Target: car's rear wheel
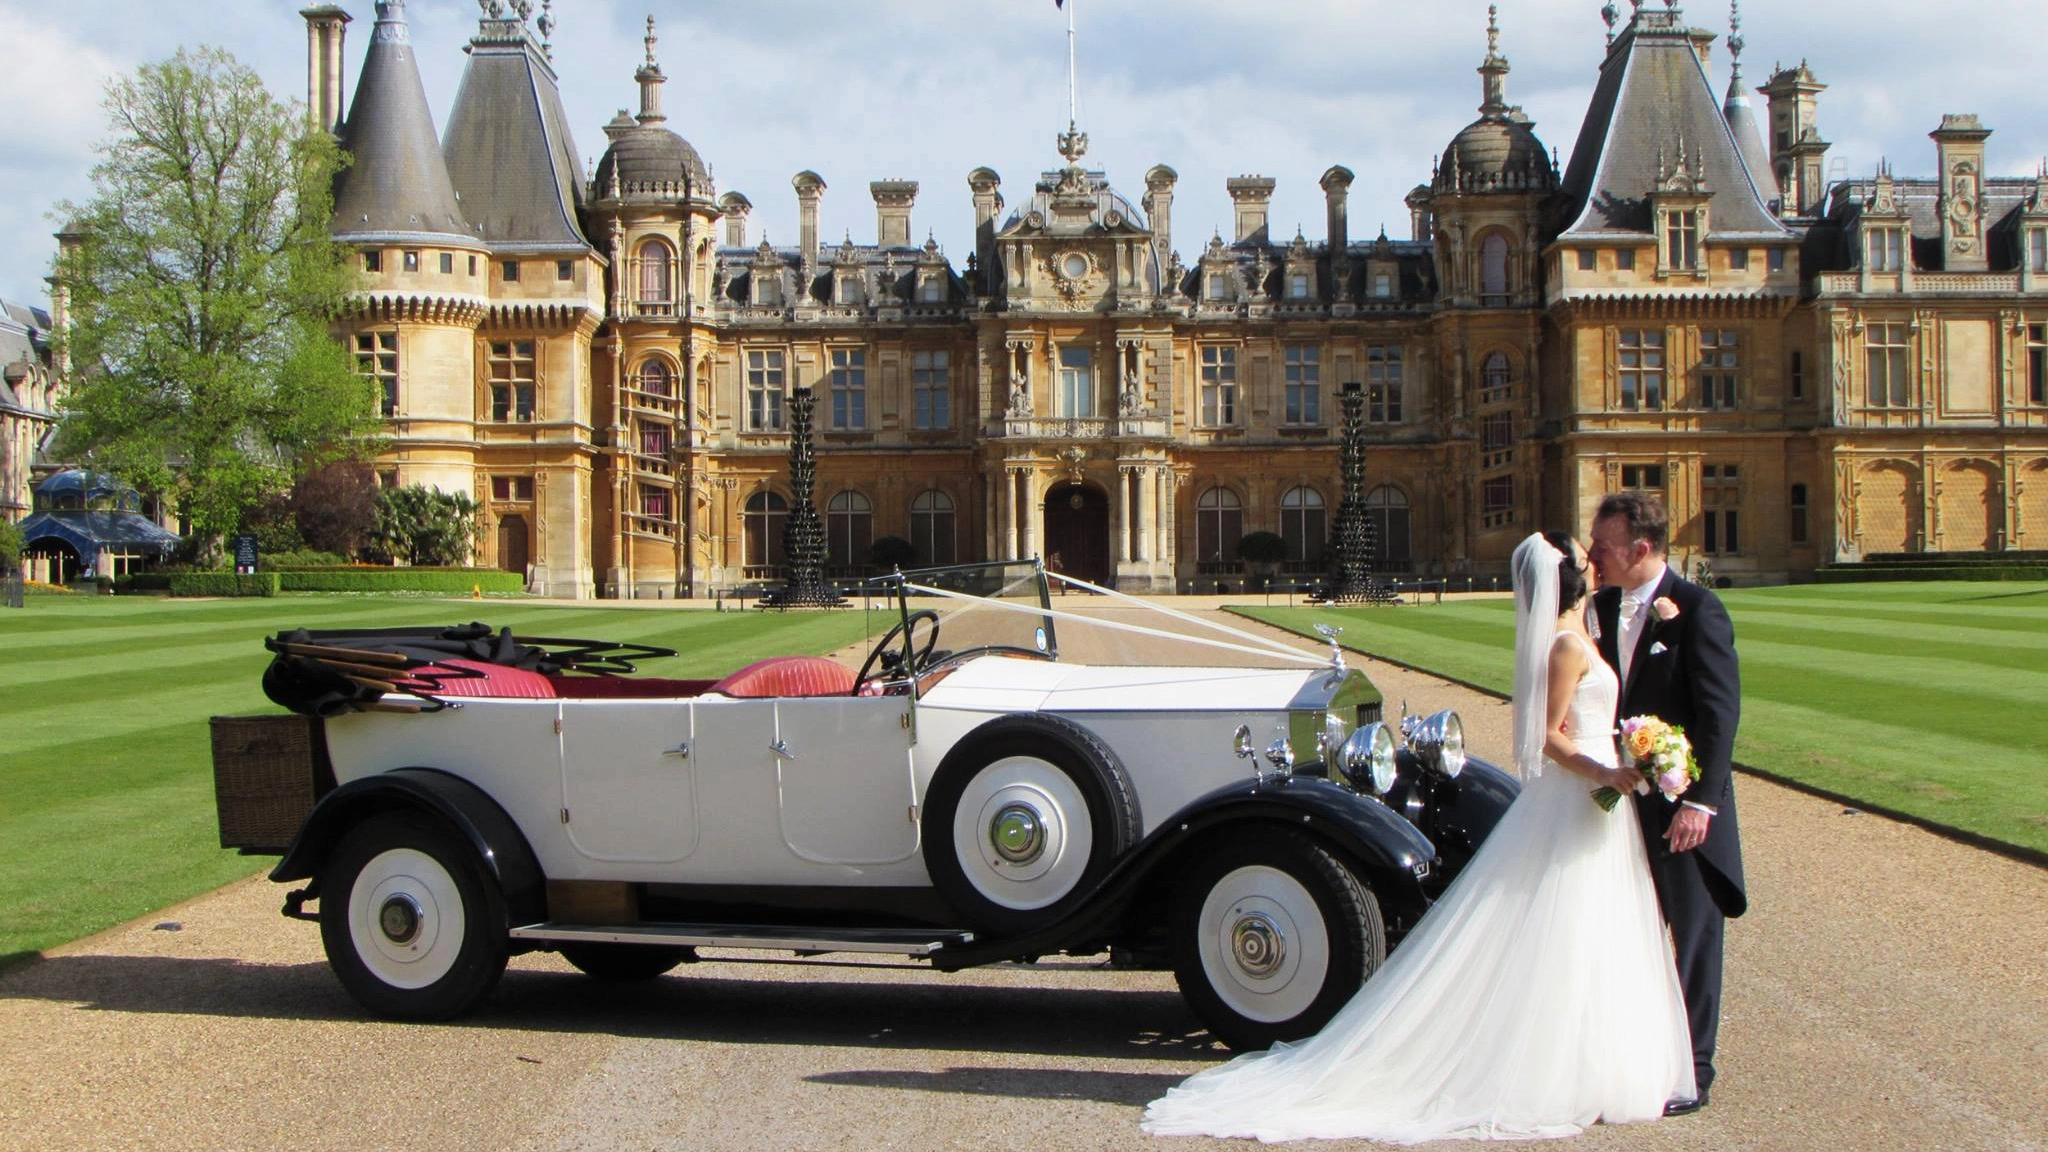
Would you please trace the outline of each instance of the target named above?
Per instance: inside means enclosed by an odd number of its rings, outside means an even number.
[[[329,964],[347,991],[364,1006],[381,1015],[414,1020],[440,1020],[462,1014],[489,993],[503,972],[508,954],[505,906],[477,853],[436,820],[418,813],[400,812],[376,816],[344,835],[321,873],[320,924]]]
[[[1022,713],[993,720],[956,745],[937,769],[923,805],[923,854],[935,888],[970,928],[1013,935],[1052,923],[1075,907],[1140,835],[1137,802],[1128,777],[1112,752],[1086,729],[1061,717]]]
[[[583,973],[602,981],[617,983],[641,982],[659,977],[682,963],[697,959],[692,947],[604,943],[564,944],[559,950],[563,958]]]
[[[1175,974],[1185,1000],[1215,1036],[1234,1050],[1252,1051],[1315,1034],[1342,1008],[1385,959],[1385,931],[1377,900],[1348,864],[1321,843],[1292,829],[1277,829],[1240,832],[1198,854],[1174,895],[1170,916]]]

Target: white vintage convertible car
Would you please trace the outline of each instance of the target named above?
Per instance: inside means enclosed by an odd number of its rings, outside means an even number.
[[[1466,756],[1454,714],[1382,724],[1381,698],[1362,673],[1288,645],[1097,588],[1088,617],[1055,609],[1040,565],[1007,563],[910,572],[887,581],[894,622],[858,671],[817,657],[771,657],[713,682],[617,675],[658,650],[512,637],[483,627],[278,635],[265,689],[295,714],[214,721],[223,846],[283,855],[271,878],[307,882],[288,896],[286,914],[318,921],[333,971],[369,1011],[407,1019],[445,1018],[468,1010],[491,990],[512,953],[551,949],[600,979],[651,979],[711,946],[800,955],[859,951],[922,957],[939,971],[1065,952],[1172,970],[1195,1013],[1226,1044],[1249,1049],[1313,1033],[1353,994],[1475,850],[1518,789],[1500,770]],[[1210,653],[1209,660],[1164,666],[1130,662],[1115,641],[1136,634],[1147,648]]]

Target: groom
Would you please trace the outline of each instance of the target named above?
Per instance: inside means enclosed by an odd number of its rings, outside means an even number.
[[[1739,676],[1731,619],[1715,594],[1678,576],[1666,566],[1669,521],[1662,501],[1639,492],[1605,496],[1597,510],[1589,551],[1602,587],[1592,600],[1600,652],[1622,679],[1618,719],[1652,714],[1685,729],[1702,774],[1678,804],[1654,794],[1637,800],[1656,891],[1673,936],[1694,1047],[1697,1100],[1672,1101],[1666,1115],[1686,1114],[1705,1106],[1714,1076],[1713,1057],[1719,1020],[1725,920],[1747,910],[1730,765],[1739,713]]]

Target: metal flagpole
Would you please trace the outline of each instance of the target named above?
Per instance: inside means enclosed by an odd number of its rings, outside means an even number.
[[[1078,107],[1076,73],[1075,30],[1075,7],[1078,0],[1065,0],[1063,5],[1069,20],[1069,86],[1070,108],[1070,132],[1078,126]]]

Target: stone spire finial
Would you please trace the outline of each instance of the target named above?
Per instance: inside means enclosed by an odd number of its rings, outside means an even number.
[[[1483,115],[1494,117],[1505,115],[1509,110],[1506,91],[1506,79],[1510,71],[1509,61],[1499,52],[1498,6],[1490,5],[1488,9],[1488,53],[1479,70],[1483,78],[1483,102],[1480,109]]]
[[[544,56],[551,61],[552,57],[551,37],[556,25],[552,12],[553,0],[542,0],[542,12],[537,24],[542,37],[542,48]]]
[[[645,49],[645,65],[650,68],[658,66],[656,62],[656,47],[658,40],[656,29],[656,18],[650,13],[646,18],[645,25],[646,29],[643,41]]]
[[[658,124],[666,119],[661,106],[661,87],[665,82],[665,76],[656,60],[655,49],[657,42],[654,16],[647,16],[644,43],[646,52],[645,63],[634,73],[641,90],[641,110],[635,119],[642,125]]]
[[[1727,43],[1731,58],[1731,84],[1740,81],[1740,57],[1746,45],[1741,29],[1742,23],[1740,9],[1740,0],[1730,0],[1730,35]]]
[[[1489,20],[1488,31],[1489,56],[1498,56],[1499,45],[1498,5],[1489,5],[1488,12]]]

